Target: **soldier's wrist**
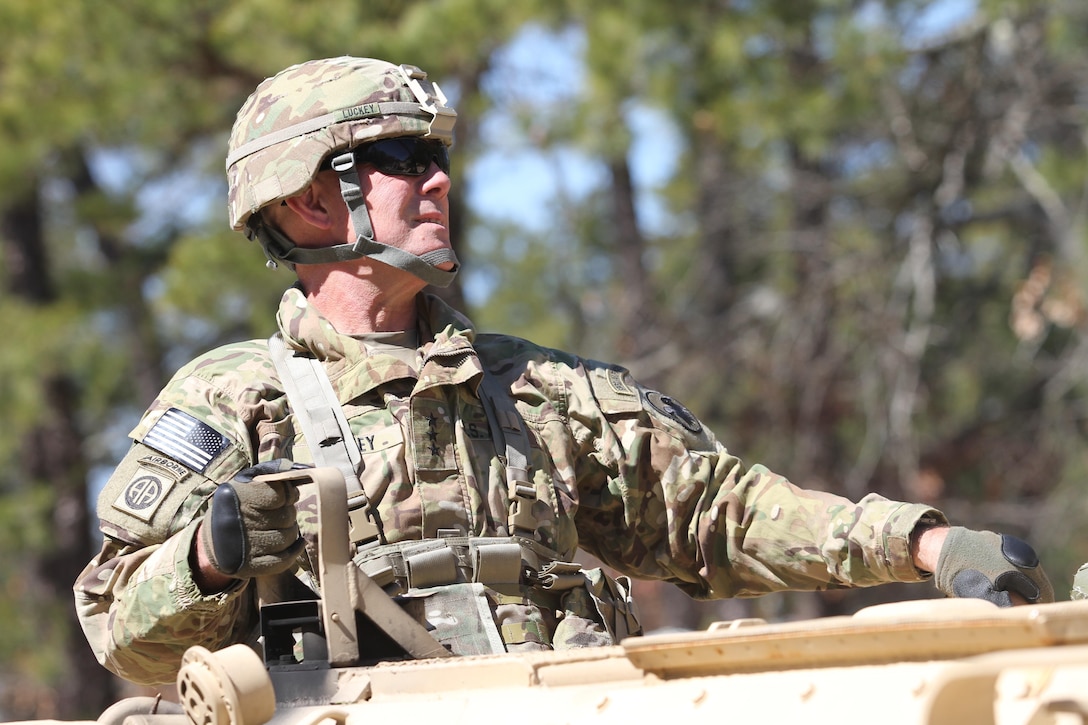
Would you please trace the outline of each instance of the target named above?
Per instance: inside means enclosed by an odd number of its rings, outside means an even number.
[[[920,571],[931,574],[936,571],[942,549],[950,527],[945,524],[940,524],[923,519],[919,522],[911,533],[910,544],[910,551],[913,564]]]
[[[202,594],[209,595],[222,593],[239,580],[219,572],[202,544],[203,540],[202,530],[205,523],[201,522],[194,537],[189,557],[189,561],[194,582]]]

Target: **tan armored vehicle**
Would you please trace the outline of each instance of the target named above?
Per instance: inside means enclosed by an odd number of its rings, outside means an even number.
[[[564,723],[725,722],[743,723],[848,722],[1032,725],[1088,722],[1088,600],[1002,609],[982,600],[950,599],[875,606],[851,616],[778,624],[746,619],[715,624],[708,631],[629,638],[617,646],[568,651],[453,657],[351,562],[342,480],[331,468],[308,471],[317,484],[323,532],[321,553],[322,601],[276,603],[262,609],[264,659],[242,644],[214,653],[197,646],[187,652],[177,682],[180,705],[139,698],[122,701],[105,712],[97,722],[118,725],[233,725],[344,723],[474,723],[495,719],[525,725]],[[366,664],[359,646],[376,622],[402,658]]]

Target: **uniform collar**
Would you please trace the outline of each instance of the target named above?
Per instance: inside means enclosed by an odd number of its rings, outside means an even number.
[[[382,382],[400,378],[415,378],[416,374],[409,366],[389,355],[371,355],[362,340],[342,334],[311,304],[298,286],[293,286],[284,292],[277,315],[279,329],[290,349],[305,351],[326,363],[326,369],[336,388],[341,389],[338,380],[342,378],[351,391],[341,390],[341,398],[349,400]],[[471,320],[433,295],[422,293],[417,298],[417,321],[422,359],[419,381],[421,387],[470,382],[483,372],[473,346],[475,334]]]

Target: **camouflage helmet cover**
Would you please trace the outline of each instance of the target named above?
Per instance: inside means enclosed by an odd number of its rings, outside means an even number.
[[[437,138],[450,146],[456,113],[445,105],[446,99],[436,84],[426,81],[426,74],[411,65],[398,66],[381,60],[345,57],[309,61],[288,68],[260,83],[238,112],[230,137],[227,160],[229,217],[232,229],[242,231],[251,215],[265,206],[303,191],[312,180],[324,158],[335,150],[352,148],[367,142],[394,136],[425,136]]]

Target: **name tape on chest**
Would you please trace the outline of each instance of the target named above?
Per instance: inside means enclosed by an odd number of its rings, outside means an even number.
[[[391,426],[375,432],[362,433],[356,436],[358,441],[361,452],[365,454],[379,451],[403,444],[404,440],[403,434],[399,426]]]

